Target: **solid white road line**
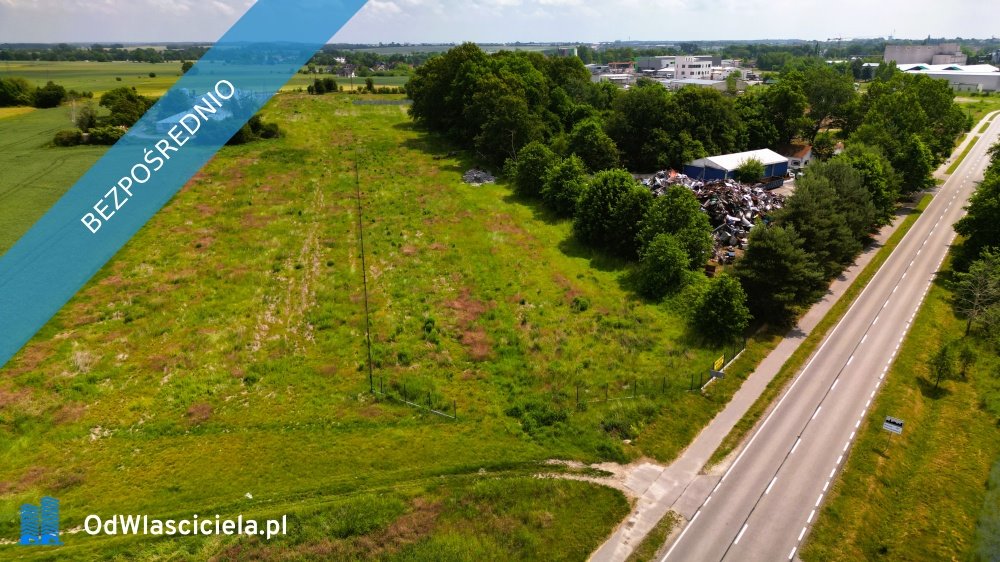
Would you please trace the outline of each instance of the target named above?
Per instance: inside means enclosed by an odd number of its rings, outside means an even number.
[[[743,535],[747,529],[748,528],[748,524],[744,524],[743,528],[741,530],[737,536],[733,544],[734,545],[738,544]]]

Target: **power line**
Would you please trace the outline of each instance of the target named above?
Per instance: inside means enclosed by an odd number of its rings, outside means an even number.
[[[366,336],[367,358],[370,388],[370,392],[374,394],[375,390],[374,387],[372,353],[371,346],[371,328],[368,291],[367,282],[367,273],[364,238],[362,209],[359,166],[359,154],[357,148],[355,148],[355,163],[356,186],[358,221],[358,227],[363,277],[364,301],[366,324]]]

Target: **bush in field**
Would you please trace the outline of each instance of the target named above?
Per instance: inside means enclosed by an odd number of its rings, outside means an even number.
[[[12,77],[10,78],[0,78],[0,107],[21,106],[33,105],[33,92],[31,88],[31,84],[25,79],[18,77]]]
[[[579,199],[586,187],[586,171],[583,161],[575,155],[571,155],[550,168],[545,175],[544,184],[542,188],[542,197],[547,206],[558,215],[566,217],[572,217]]]
[[[93,102],[88,102],[79,109],[74,122],[81,131],[86,132],[97,125],[98,117],[97,110]]]
[[[534,141],[524,146],[517,154],[516,159],[507,160],[506,173],[513,178],[515,192],[521,195],[535,197],[540,196],[548,171],[557,161],[556,155],[544,144],[538,141]]]
[[[687,253],[675,237],[668,234],[660,234],[653,239],[643,251],[638,270],[638,282],[640,292],[648,298],[658,300],[679,289],[684,285],[685,275],[689,261]]]
[[[574,219],[574,232],[579,240],[590,246],[604,248],[623,258],[632,259],[637,255],[637,233],[642,220],[652,200],[652,196],[649,190],[639,185],[626,170],[610,170],[601,172],[595,175],[580,199]]]
[[[34,106],[38,108],[51,108],[58,107],[67,97],[66,88],[49,81],[45,86],[37,89],[34,95]]]
[[[566,411],[547,401],[536,399],[527,399],[519,402],[506,411],[507,416],[519,419],[523,430],[530,434],[537,432],[540,428],[552,426],[569,418]]]
[[[103,126],[94,128],[89,131],[89,144],[104,145],[113,145],[126,133],[121,127],[111,126]]]
[[[722,273],[710,281],[708,287],[698,299],[692,314],[691,322],[698,334],[707,340],[720,343],[730,342],[742,336],[749,325],[751,318],[744,289],[737,279],[725,273]]]
[[[82,144],[83,140],[82,130],[77,129],[72,129],[70,130],[63,130],[56,133],[53,140],[54,145],[62,147],[75,146]]]

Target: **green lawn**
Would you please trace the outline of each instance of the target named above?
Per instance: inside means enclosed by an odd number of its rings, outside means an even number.
[[[959,103],[959,107],[965,111],[971,116],[974,123],[978,123],[984,117],[988,114],[994,111],[1000,110],[1000,95],[992,95],[988,96],[967,98],[955,98]]]
[[[49,493],[63,501],[63,529],[76,527],[87,514],[142,513],[166,517],[194,513],[258,516],[293,512],[302,525],[281,547],[297,553],[338,553],[346,558],[581,559],[609,533],[629,508],[620,493],[588,484],[526,480],[546,458],[630,460],[644,455],[668,462],[713,417],[740,384],[738,376],[717,381],[705,395],[688,392],[690,374],[704,371],[721,352],[691,342],[681,320],[685,295],[661,305],[646,304],[630,292],[624,265],[577,246],[569,222],[553,220],[537,203],[516,200],[505,185],[466,186],[459,177],[473,163],[461,157],[434,159],[452,148],[414,129],[403,106],[355,106],[350,95],[281,95],[264,110],[265,119],[282,124],[286,137],[224,150],[151,222],[0,373],[0,514],[0,538],[16,536],[15,507]],[[199,558],[261,547],[254,540],[110,539],[76,534],[60,553],[88,558],[118,554],[145,558],[179,549]],[[363,201],[375,373],[387,389],[459,406],[457,423],[368,394],[356,189],[356,163]],[[97,149],[37,148],[66,120],[66,108],[29,113],[0,121],[27,135],[26,120],[38,118],[33,151],[22,141],[2,149],[4,159],[17,149],[67,176],[62,189],[86,168],[85,160],[59,166],[63,158],[97,158]],[[367,527],[329,534],[343,510],[365,511],[368,502],[392,504]],[[579,384],[583,400],[631,395],[635,379],[648,397],[575,408],[575,390]],[[405,539],[383,545],[384,529],[406,527]],[[481,495],[477,490],[495,485],[505,492]]]
[[[932,287],[923,305],[865,425],[863,425],[845,468],[837,481],[801,556],[805,560],[976,560],[976,523],[982,510],[991,466],[1000,456],[1000,441],[997,428],[1000,415],[1000,380],[996,375],[1000,363],[992,346],[975,342],[979,359],[965,380],[942,382],[943,391],[935,392],[927,362],[943,342],[962,337],[965,321],[955,317],[951,305],[950,273],[946,271]],[[880,421],[887,415],[905,419],[904,434],[889,441]]]

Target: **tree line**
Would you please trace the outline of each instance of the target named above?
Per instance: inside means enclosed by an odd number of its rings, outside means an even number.
[[[197,60],[207,52],[208,48],[200,46],[170,47],[163,49],[145,48],[128,48],[120,44],[106,46],[99,44],[94,44],[88,47],[74,46],[63,43],[55,45],[6,46],[0,49],[0,61],[79,61],[110,62],[114,61],[156,63],[190,60]]]
[[[832,66],[808,61],[785,66],[776,84],[735,97],[712,89],[688,87],[672,93],[657,82],[641,79],[628,91],[606,83],[593,83],[579,58],[549,58],[538,53],[502,52],[489,55],[473,44],[463,44],[419,67],[407,87],[415,122],[474,149],[483,160],[503,167],[520,196],[539,199],[555,215],[572,219],[574,236],[586,245],[633,262],[636,291],[655,301],[688,289],[694,293],[692,323],[702,336],[720,341],[739,336],[752,315],[759,322],[784,323],[822,294],[829,281],[853,261],[876,228],[890,221],[900,196],[932,185],[931,171],[950,153],[955,137],[970,126],[970,120],[955,104],[947,83],[882,66],[866,93],[857,92],[851,74]],[[656,198],[626,171],[644,172],[681,167],[684,163],[707,155],[781,146],[795,141],[812,142],[820,162],[807,170],[784,209],[753,229],[746,252],[733,269],[707,283],[700,271],[712,252],[712,229],[692,192],[679,186]]]
[[[18,77],[11,77],[7,78],[0,78],[0,107],[30,106],[43,109],[56,107],[68,100],[93,97],[92,92],[78,92],[74,90],[66,90],[66,88],[51,81],[47,82],[45,86],[39,87],[34,87],[25,79]]]

